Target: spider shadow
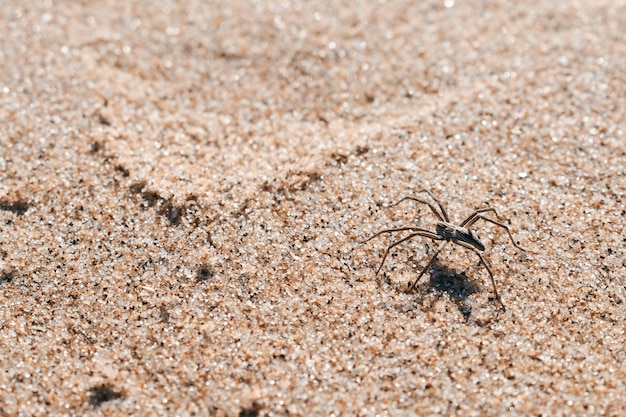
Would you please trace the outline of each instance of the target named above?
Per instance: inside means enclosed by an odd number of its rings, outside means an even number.
[[[449,298],[457,307],[463,316],[466,322],[470,321],[472,309],[471,305],[468,301],[468,298],[475,293],[482,291],[483,287],[474,279],[468,278],[465,272],[458,272],[445,266],[437,258],[431,267],[429,272],[430,278],[427,284],[422,281],[421,286],[419,283],[414,292],[418,296],[417,303],[423,305],[429,295],[435,294],[434,301],[439,300],[446,292]],[[428,287],[425,294],[424,287]]]

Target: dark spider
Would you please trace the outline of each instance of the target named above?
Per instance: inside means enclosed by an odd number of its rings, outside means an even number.
[[[434,196],[429,190],[424,189],[418,191],[418,193],[426,192],[438,205],[440,212],[429,202],[418,197],[406,197],[389,207],[397,205],[406,200],[412,200],[427,205],[439,220],[434,231],[419,227],[405,227],[383,230],[375,234],[361,243],[365,243],[382,234],[403,231],[412,231],[409,235],[389,245],[385,252],[384,256],[375,276],[379,273],[391,249],[401,243],[418,236],[422,236],[441,242],[427,264],[421,271],[419,275],[407,291],[408,294],[413,290],[420,279],[431,266],[448,242],[452,242],[476,253],[487,270],[490,276],[496,298],[505,311],[505,307],[498,294],[493,273],[489,265],[482,253],[485,248],[476,232],[468,229],[481,219],[503,228],[507,231],[512,243],[518,249],[524,251],[526,250],[516,244],[508,227],[502,223],[484,216],[483,213],[493,212],[499,220],[500,217],[494,208],[477,209],[458,226],[451,223],[448,215],[441,201]]]

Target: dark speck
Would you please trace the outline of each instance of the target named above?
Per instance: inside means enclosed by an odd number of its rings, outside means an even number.
[[[4,272],[0,274],[0,283],[9,283],[14,279],[15,275],[14,273],[10,272]]]
[[[213,277],[214,274],[212,270],[209,266],[205,265],[203,265],[198,269],[197,274],[197,280],[201,282],[205,281]]]
[[[115,168],[116,171],[121,173],[123,177],[129,177],[130,173],[131,172],[122,165],[117,165]]]
[[[354,151],[354,153],[356,156],[360,156],[367,153],[370,150],[368,146],[357,146]]]
[[[182,216],[184,215],[185,209],[183,206],[177,206],[173,204],[169,201],[166,201],[160,210],[159,213],[165,216],[169,220],[172,225],[178,225],[180,222]]]
[[[110,384],[101,384],[96,386],[89,389],[88,394],[90,398],[89,402],[91,406],[95,407],[99,407],[102,403],[113,400],[119,399],[123,397],[122,393],[114,390]]]
[[[147,203],[150,207],[154,206],[158,200],[162,200],[163,199],[157,192],[148,190],[141,193],[141,196]]]
[[[169,322],[171,316],[166,307],[164,306],[160,306],[159,309],[159,313],[160,317],[163,322]]]
[[[132,184],[129,188],[130,192],[133,193],[141,193],[144,189],[146,187],[146,183],[142,181],[141,182],[137,182]]]
[[[95,154],[103,150],[104,148],[104,147],[103,143],[96,141],[91,143],[90,152],[90,153]]]
[[[21,215],[25,214],[29,207],[28,203],[24,201],[16,201],[12,202],[5,200],[0,200],[0,210],[8,211],[16,213],[17,215]]]
[[[257,417],[259,414],[260,408],[258,404],[257,403],[253,403],[251,407],[240,410],[239,417]]]

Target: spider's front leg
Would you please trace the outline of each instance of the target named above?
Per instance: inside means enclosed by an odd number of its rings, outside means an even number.
[[[466,219],[460,224],[460,227],[470,228],[474,224],[478,221],[481,220],[488,222],[505,229],[507,232],[513,245],[518,249],[522,251],[526,251],[526,249],[522,248],[515,242],[513,237],[510,231],[509,227],[502,223],[489,218],[482,215],[482,213],[489,212],[493,212],[498,219],[500,219],[500,217],[495,209],[490,207],[490,208],[479,209],[474,212]]]

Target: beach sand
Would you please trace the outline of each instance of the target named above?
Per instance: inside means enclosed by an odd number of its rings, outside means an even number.
[[[483,1],[217,1],[99,2],[1,2],[0,11],[0,414],[8,416],[80,415],[255,416],[530,416],[626,415],[626,120],[626,5],[625,1],[527,2]],[[376,277],[386,246],[406,235],[398,232],[360,243],[381,229],[408,225],[434,230],[437,219],[427,206],[409,201],[390,206],[426,187],[442,200],[456,225],[477,208],[494,207],[525,253],[512,245],[506,231],[484,220],[476,223],[506,311],[497,303],[488,273],[474,252],[449,243],[410,295],[405,293],[438,244],[419,236],[394,248]]]

